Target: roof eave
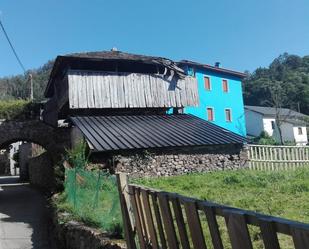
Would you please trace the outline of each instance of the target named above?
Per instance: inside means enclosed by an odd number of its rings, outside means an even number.
[[[248,76],[247,75],[247,74],[231,70],[218,67],[211,66],[206,64],[201,64],[193,62],[187,61],[181,61],[177,62],[177,65],[188,65],[193,66],[197,68],[200,68],[216,72],[218,72],[234,76],[238,77],[242,79]]]

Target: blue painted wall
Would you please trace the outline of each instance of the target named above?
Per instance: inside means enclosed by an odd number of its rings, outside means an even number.
[[[199,107],[186,107],[184,111],[186,113],[192,114],[208,121],[207,112],[207,108],[212,107],[214,111],[214,119],[213,123],[236,133],[243,136],[246,136],[246,131],[244,109],[241,79],[233,76],[211,71],[205,70],[195,69],[195,75],[198,81],[198,88],[200,100],[200,104]],[[210,91],[205,89],[204,80],[204,76],[208,76],[210,79],[211,87]],[[227,123],[226,119],[225,114],[225,109],[231,109],[232,117],[232,121]],[[225,79],[228,81],[228,85],[229,91],[224,93],[222,86],[222,80]],[[190,70],[187,69],[188,74],[191,74]]]

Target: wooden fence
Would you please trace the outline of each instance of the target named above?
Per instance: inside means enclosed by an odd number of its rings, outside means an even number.
[[[262,238],[263,248],[268,249],[285,249],[289,248],[302,249],[309,249],[309,224],[300,223],[271,216],[267,216],[253,212],[216,204],[211,202],[190,198],[172,193],[158,191],[135,185],[128,185],[124,177],[117,175],[125,233],[128,249],[134,249],[138,248],[145,249],[173,249],[184,248],[205,249],[209,248],[220,249],[228,248],[237,249],[253,249],[253,245],[248,226],[253,226],[259,230]],[[278,237],[279,234],[284,234],[289,236],[291,242],[289,246],[281,247]],[[228,241],[222,239],[224,229],[226,230]]]
[[[248,147],[248,157],[249,167],[252,169],[266,169],[271,170],[286,169],[295,168],[301,166],[309,166],[309,146],[278,146],[258,145],[254,145],[250,144]]]

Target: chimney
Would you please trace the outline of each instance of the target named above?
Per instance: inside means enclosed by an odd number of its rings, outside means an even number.
[[[221,63],[219,62],[215,62],[215,67],[220,68],[221,67]]]

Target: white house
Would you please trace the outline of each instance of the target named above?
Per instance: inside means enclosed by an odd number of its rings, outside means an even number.
[[[271,136],[275,138],[279,143],[280,139],[278,131],[276,125],[276,108],[269,107],[255,106],[245,106],[245,112],[247,135],[256,137],[260,135],[262,131],[266,132]],[[281,123],[281,128],[283,141],[288,142],[286,141],[294,142],[298,145],[306,145],[308,142],[306,123],[304,120],[307,116],[298,112],[285,108],[281,108],[279,112]]]

